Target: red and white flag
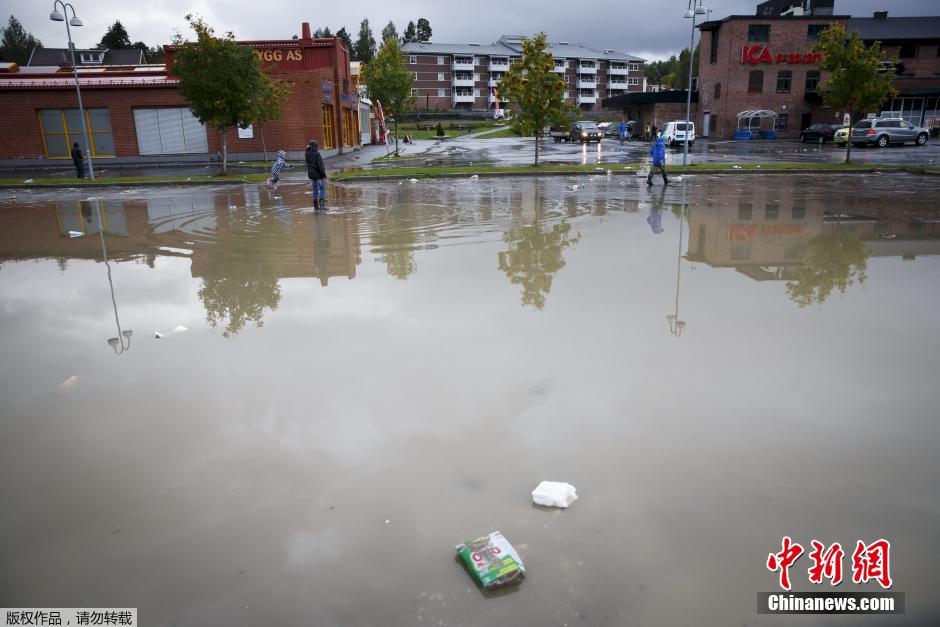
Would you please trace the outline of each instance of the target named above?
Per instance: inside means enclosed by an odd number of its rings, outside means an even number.
[[[379,123],[379,141],[382,143],[386,143],[387,139],[386,134],[386,125],[384,113],[380,102],[377,98],[375,102],[376,106],[376,113]]]

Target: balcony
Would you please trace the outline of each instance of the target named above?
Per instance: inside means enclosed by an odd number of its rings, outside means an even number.
[[[592,66],[578,65],[578,74],[595,74],[596,76],[597,70],[597,66]]]
[[[578,79],[576,87],[579,89],[594,89],[598,84],[594,78],[592,77],[585,79]]]
[[[608,75],[615,76],[613,75],[620,76],[626,76],[628,73],[628,67],[609,67],[608,70]]]
[[[457,87],[475,87],[475,82],[473,77],[465,78],[467,77],[456,78],[456,77],[452,79],[452,86]]]
[[[499,82],[503,79],[489,79],[488,83],[488,87],[491,88],[498,87]]]
[[[455,60],[452,64],[452,69],[455,71],[467,71],[472,72],[474,69],[474,65],[472,60],[463,60],[459,61]]]
[[[595,95],[578,95],[576,101],[578,105],[587,104],[595,104],[597,99]]]
[[[476,98],[471,94],[454,94],[453,99],[453,104],[464,103],[468,103],[473,104]]]
[[[566,67],[564,66],[555,65],[554,69],[553,67],[553,72],[563,74],[566,72]]]
[[[612,90],[619,89],[623,90],[627,89],[627,82],[624,80],[618,80],[612,77],[611,78],[608,84],[608,88]]]
[[[491,71],[499,71],[503,72],[508,71],[509,67],[508,60],[503,60],[497,61],[490,58],[489,68],[487,68]]]
[[[493,104],[494,104],[496,100],[492,93],[491,92],[488,96],[488,103],[492,105]],[[500,97],[499,100],[500,103],[503,104],[510,102],[507,98],[503,97]]]

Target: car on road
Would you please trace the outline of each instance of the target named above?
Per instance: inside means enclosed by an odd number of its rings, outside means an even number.
[[[927,144],[929,137],[929,132],[926,128],[915,126],[900,118],[876,118],[858,121],[853,128],[851,138],[853,145],[860,146],[867,146],[874,145],[883,148],[891,144],[903,144],[909,142],[922,146]]]
[[[602,122],[597,124],[598,129],[601,131],[604,136],[610,136],[616,132],[616,125],[611,122]]]
[[[686,121],[674,121],[665,123],[659,130],[660,135],[667,145],[674,147],[684,145],[686,138],[686,132],[688,132],[688,144],[690,148],[694,145],[695,137],[695,129],[694,122]]]
[[[579,141],[583,143],[588,143],[592,141],[602,142],[603,133],[593,121],[580,121],[573,124],[569,135],[570,141]]]
[[[837,127],[829,124],[815,123],[802,130],[800,137],[801,143],[812,142],[821,144],[827,141],[833,141],[835,132]]]
[[[849,140],[849,135],[851,131],[850,127],[843,127],[836,129],[833,135],[833,142],[837,145],[843,146],[847,144]]]

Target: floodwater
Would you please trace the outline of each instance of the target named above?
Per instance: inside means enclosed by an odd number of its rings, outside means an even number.
[[[925,625],[940,617],[936,585],[940,499],[937,404],[940,220],[934,179],[911,175],[765,177],[689,177],[649,190],[634,176],[457,180],[333,185],[331,212],[314,214],[305,185],[284,185],[276,195],[260,187],[112,190],[93,200],[78,191],[4,194],[0,206],[0,607],[138,607],[144,625]],[[806,572],[811,539],[846,546],[844,592],[881,590],[876,583],[852,584],[851,554],[856,541],[891,540],[892,590],[906,593],[907,614],[893,617],[758,617],[755,593],[779,589],[765,562],[786,534],[808,549],[790,572],[796,591],[813,589]],[[454,558],[455,543],[498,529],[521,552],[529,577],[507,595],[483,595]],[[581,498],[565,511],[533,507],[529,492],[544,479],[571,482]]]

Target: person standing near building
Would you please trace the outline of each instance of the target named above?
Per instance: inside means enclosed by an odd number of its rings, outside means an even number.
[[[305,159],[308,176],[311,181],[314,210],[326,209],[325,181],[327,178],[325,166],[321,155],[318,150],[318,143],[314,140],[310,140],[305,152]]]
[[[657,138],[651,147],[650,154],[652,157],[652,162],[647,179],[647,185],[651,187],[653,177],[656,169],[658,168],[662,175],[664,185],[668,185],[665,161],[666,150],[665,143],[662,138]]]
[[[619,135],[620,145],[623,145],[626,138],[626,125],[624,120],[622,119],[619,124],[618,131],[619,129]]]
[[[85,158],[78,142],[74,142],[71,155],[74,166],[76,169],[76,177],[80,179],[85,178],[84,169],[84,160]]]
[[[651,124],[647,123],[644,128],[644,140],[646,141],[650,141],[650,125]]]

